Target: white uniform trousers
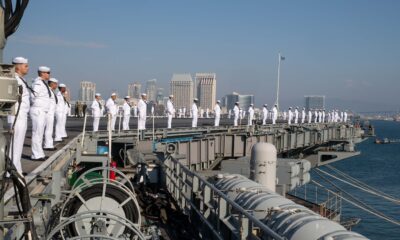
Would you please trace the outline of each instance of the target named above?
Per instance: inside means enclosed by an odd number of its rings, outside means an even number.
[[[115,114],[111,114],[110,118],[111,116],[111,130],[113,131],[115,130],[115,126],[117,115]],[[107,124],[107,130],[109,130],[109,126]]]
[[[124,115],[123,118],[123,130],[129,130],[129,127],[130,115]]]
[[[145,130],[146,126],[146,118],[141,118],[139,115],[138,122],[138,129],[141,130]]]
[[[41,109],[36,107],[32,107],[30,110],[31,117],[32,121],[32,137],[31,142],[32,150],[32,154],[31,158],[34,159],[44,158],[45,156],[42,146],[43,142],[44,133],[46,116],[46,112]]]
[[[214,126],[218,127],[220,123],[220,116],[218,115],[216,115],[215,118]]]
[[[249,116],[248,121],[248,126],[252,126],[253,122],[253,116]]]
[[[276,123],[276,121],[277,117],[273,115],[272,120],[272,124],[275,125]]]
[[[14,130],[13,139],[10,145],[9,153],[8,156],[13,159],[12,160],[17,170],[21,175],[22,173],[21,158],[27,127],[27,113],[23,112],[20,111],[18,115],[17,119],[15,123]],[[13,120],[14,122],[14,118],[10,118]],[[13,124],[13,122],[10,123]]]
[[[64,113],[62,116],[62,138],[64,138],[68,137],[66,130],[66,124],[67,118],[67,114]]]
[[[100,117],[93,117],[93,132],[97,132],[99,127]]]
[[[45,133],[44,144],[44,148],[54,148],[53,141],[53,136],[54,118],[54,112],[49,112],[46,114],[45,127]]]
[[[192,127],[197,127],[198,117],[198,115],[193,115],[192,123]]]
[[[167,117],[168,115],[168,119],[167,128],[172,128],[172,116],[173,118],[172,114],[168,114]]]
[[[55,136],[54,141],[62,141],[63,133],[64,130],[63,129],[64,116],[65,114],[61,112],[57,112],[55,113],[56,119],[55,132]]]
[[[239,116],[234,116],[234,126],[238,126],[238,122]]]
[[[266,125],[267,116],[265,116],[263,117],[263,121],[262,125]]]

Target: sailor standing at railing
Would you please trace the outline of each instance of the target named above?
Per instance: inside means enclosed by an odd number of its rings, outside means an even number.
[[[239,117],[240,113],[239,106],[239,102],[236,102],[233,110],[234,114],[234,126],[238,126],[238,122],[240,115]]]
[[[66,111],[68,108],[67,102],[63,94],[65,92],[66,86],[65,84],[61,83],[58,86],[59,91],[58,92],[56,96],[57,96],[57,104],[55,112],[56,120],[55,133],[55,137],[54,141],[57,142],[61,142],[66,133],[64,133],[65,129],[66,119]]]
[[[112,93],[109,99],[107,100],[106,105],[107,113],[110,114],[111,122],[111,130],[113,131],[115,130],[115,126],[118,110],[117,106],[115,102],[116,97],[117,97],[116,93]],[[107,130],[109,130],[109,126],[108,125]]]
[[[344,118],[344,113],[342,110],[340,113],[340,122],[343,122]]]
[[[100,101],[101,101],[101,95],[100,93],[96,93],[95,95],[95,99],[92,103],[91,107],[93,119],[93,132],[97,132],[98,130],[100,119],[101,115],[102,116],[104,109]]]
[[[318,123],[322,123],[322,111],[321,108],[318,112]]]
[[[124,99],[125,101],[123,105],[123,130],[129,130],[129,124],[131,113],[131,106],[129,100],[130,102],[130,96],[126,96]]]
[[[347,111],[346,109],[344,112],[344,118],[343,120],[346,124],[348,116]]]
[[[310,108],[308,112],[308,123],[311,123],[312,121],[312,110],[314,110]]]
[[[262,125],[266,125],[266,122],[268,118],[268,107],[267,109],[268,105],[266,104],[264,104],[263,109],[263,120]]]
[[[325,109],[323,109],[322,114],[322,121],[320,122],[324,123],[325,121],[326,116]]]
[[[12,62],[15,68],[15,76],[17,80],[20,97],[18,102],[15,106],[17,116],[9,116],[8,120],[11,125],[13,133],[13,137],[11,143],[8,155],[12,160],[18,172],[22,175],[21,157],[25,138],[27,127],[27,123],[28,115],[30,108],[30,93],[34,94],[33,90],[29,87],[27,83],[23,77],[27,74],[29,70],[28,59],[21,57],[15,57]]]
[[[198,109],[197,104],[198,100],[199,99],[195,98],[194,99],[191,110],[192,116],[192,127],[197,127],[198,117]]]
[[[43,149],[46,150],[53,151],[51,150],[56,150],[53,143],[53,135],[54,123],[55,113],[58,101],[58,99],[55,93],[54,92],[57,88],[58,84],[58,80],[54,78],[51,78],[48,80],[48,84],[50,88],[51,92],[51,96],[49,104],[50,105],[49,110],[46,115],[45,130],[44,146]]]
[[[66,98],[67,91],[66,90],[67,86],[65,84],[61,83],[60,85],[59,83],[59,90],[61,91],[65,104],[63,117],[62,128],[62,138],[67,138],[68,136],[67,137],[66,127],[66,123],[67,117],[71,109],[71,105]]]
[[[306,112],[304,107],[302,108],[301,119],[301,123],[304,124],[305,122]]]
[[[331,119],[331,114],[329,110],[327,113],[327,120],[326,118],[327,123],[330,123]]]
[[[175,115],[175,110],[172,102],[174,97],[173,95],[170,95],[168,100],[167,103],[167,119],[168,117],[167,128],[169,128],[169,130],[172,126],[172,120],[174,113]],[[181,110],[179,114],[180,115],[181,115]],[[180,117],[182,116],[178,116]]]
[[[294,113],[294,123],[297,124],[298,124],[299,113],[298,108],[299,107],[296,107]]]
[[[46,115],[50,107],[49,103],[51,96],[51,91],[47,83],[50,77],[50,68],[45,66],[41,66],[38,70],[38,76],[35,80],[32,87],[35,94],[31,94],[31,106],[30,113],[32,121],[32,153],[31,160],[45,160],[45,154],[42,147],[44,134],[45,122]]]
[[[220,122],[221,109],[220,104],[220,100],[217,100],[217,102],[214,108],[215,119],[214,126],[218,127]]]
[[[138,130],[145,130],[146,128],[147,107],[147,101],[146,103],[147,95],[148,94],[142,93],[141,96],[141,98],[138,103]]]
[[[294,115],[292,111],[292,107],[289,107],[288,112],[288,125],[291,125]]]
[[[254,110],[253,106],[255,105],[251,104],[250,105],[248,111],[249,115],[248,120],[248,126],[252,126],[254,118]]]
[[[272,124],[276,124],[276,121],[278,117],[278,113],[277,104],[275,104],[274,108],[272,110]]]
[[[335,111],[335,122],[339,122],[339,113],[337,108]]]
[[[318,122],[318,118],[319,114],[318,113],[318,109],[315,109],[314,116],[315,116],[314,121],[314,123],[317,123]]]

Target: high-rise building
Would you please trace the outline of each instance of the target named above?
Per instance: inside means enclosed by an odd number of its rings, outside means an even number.
[[[158,105],[159,103],[159,105],[163,104],[164,96],[164,89],[162,88],[158,88],[157,91],[156,101]]]
[[[173,74],[170,85],[170,91],[173,96],[174,94],[174,105],[176,109],[177,109],[185,107],[188,112],[190,108],[193,101],[193,82],[192,78],[190,74]]]
[[[86,81],[82,81],[80,84],[80,100],[86,102],[93,101],[95,96],[96,88],[96,84],[91,82]]]
[[[64,96],[67,101],[70,102],[71,100],[71,95],[72,97],[70,90],[71,89],[67,87],[65,93],[64,91]]]
[[[130,96],[132,98],[139,99],[141,94],[141,84],[137,82],[132,83],[128,84],[128,96]]]
[[[307,112],[310,109],[324,109],[325,107],[325,96],[321,95],[306,95],[308,96],[304,96],[305,102],[305,106]]]
[[[235,92],[231,93],[233,94],[227,94],[224,98],[223,96],[222,104],[224,108],[225,106],[227,110],[230,110],[234,108],[236,102],[240,102],[239,103],[240,108],[248,110],[247,109],[249,108],[250,104],[254,104],[254,95],[240,95],[239,93]]]
[[[150,79],[152,80],[147,80],[146,85],[146,92],[148,101],[150,101],[155,102],[156,100],[157,90],[156,86],[157,80],[155,79]]]
[[[214,106],[216,102],[216,74],[214,73],[196,73],[195,76],[197,87],[197,97],[199,100],[199,106],[204,109],[213,109]]]

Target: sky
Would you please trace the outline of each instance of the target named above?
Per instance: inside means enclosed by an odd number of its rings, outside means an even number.
[[[52,76],[69,85],[73,96],[78,97],[79,81],[91,81],[97,83],[97,91],[107,96],[114,90],[126,96],[128,83],[138,81],[145,85],[146,80],[156,78],[160,87],[167,89],[165,95],[169,93],[169,83],[173,73],[215,72],[217,76],[217,98],[234,91],[244,94],[254,94],[256,105],[274,104],[276,93],[277,69],[279,51],[285,58],[281,66],[281,86],[280,97],[282,106],[300,106],[304,104],[303,96],[311,94],[326,95],[327,106],[346,108],[361,111],[395,110],[400,108],[400,0],[343,0],[329,1],[307,0],[302,1],[230,0],[204,0],[200,1],[174,0],[122,1],[91,0],[79,1],[31,0],[17,32],[9,38],[4,53],[4,62],[11,61],[14,56],[23,56],[29,58],[31,69],[28,79],[34,78],[37,67],[44,64],[52,68]]]

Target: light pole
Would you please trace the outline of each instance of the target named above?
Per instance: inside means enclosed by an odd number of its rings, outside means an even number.
[[[286,57],[281,56],[281,54],[279,51],[278,58],[278,69],[277,86],[276,99],[276,103],[278,111],[279,111],[279,95],[280,79],[280,69],[281,61],[286,59],[284,58]]]

